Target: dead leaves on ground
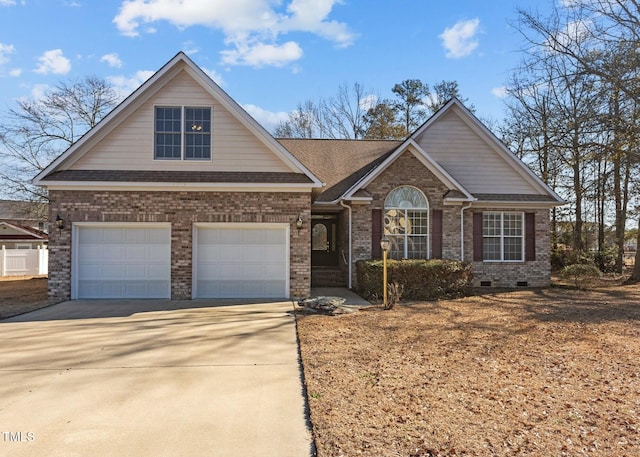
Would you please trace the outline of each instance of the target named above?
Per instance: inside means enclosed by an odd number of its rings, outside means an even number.
[[[640,447],[640,288],[630,286],[587,292],[551,289],[535,291],[521,291],[418,304],[404,304],[391,311],[371,310],[343,317],[304,316],[298,322],[312,420],[319,456],[509,456],[513,455],[632,456]]]

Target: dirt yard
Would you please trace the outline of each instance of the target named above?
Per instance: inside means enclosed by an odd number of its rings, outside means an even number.
[[[32,278],[20,278],[13,277],[9,278],[0,278],[0,319],[2,319],[27,312],[47,306],[53,303],[47,299],[47,278],[40,277]]]
[[[507,292],[429,303],[405,303],[387,312],[377,308],[337,317],[298,315],[298,327],[313,428],[319,456],[401,456],[405,457],[462,456],[639,456],[640,450],[640,286],[610,286],[584,292],[561,288]]]

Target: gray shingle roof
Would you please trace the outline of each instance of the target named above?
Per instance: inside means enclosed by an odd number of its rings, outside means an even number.
[[[98,181],[121,182],[160,182],[173,183],[177,182],[192,183],[251,183],[296,184],[312,184],[311,179],[305,175],[300,173],[249,172],[185,171],[145,171],[123,170],[62,170],[47,175],[42,181]]]
[[[315,196],[315,203],[332,202],[344,194],[348,189],[385,159],[394,150],[402,143],[401,141],[385,140],[342,140],[320,139],[279,139],[277,140],[306,167],[328,186],[319,195]]]

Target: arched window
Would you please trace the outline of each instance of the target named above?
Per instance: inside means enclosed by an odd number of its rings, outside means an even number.
[[[429,238],[429,225],[428,217],[429,211],[428,202],[423,192],[413,186],[400,186],[391,191],[385,199],[384,218],[384,233],[391,243],[389,255],[393,259],[413,259],[428,258]]]

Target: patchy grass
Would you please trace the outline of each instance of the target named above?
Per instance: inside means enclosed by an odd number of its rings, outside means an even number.
[[[562,287],[492,293],[460,299],[421,303],[404,303],[387,312],[377,308],[338,317],[314,315],[298,316],[298,327],[313,428],[319,456],[541,456],[634,456],[640,448],[640,287],[611,285],[596,290],[578,291]]]

